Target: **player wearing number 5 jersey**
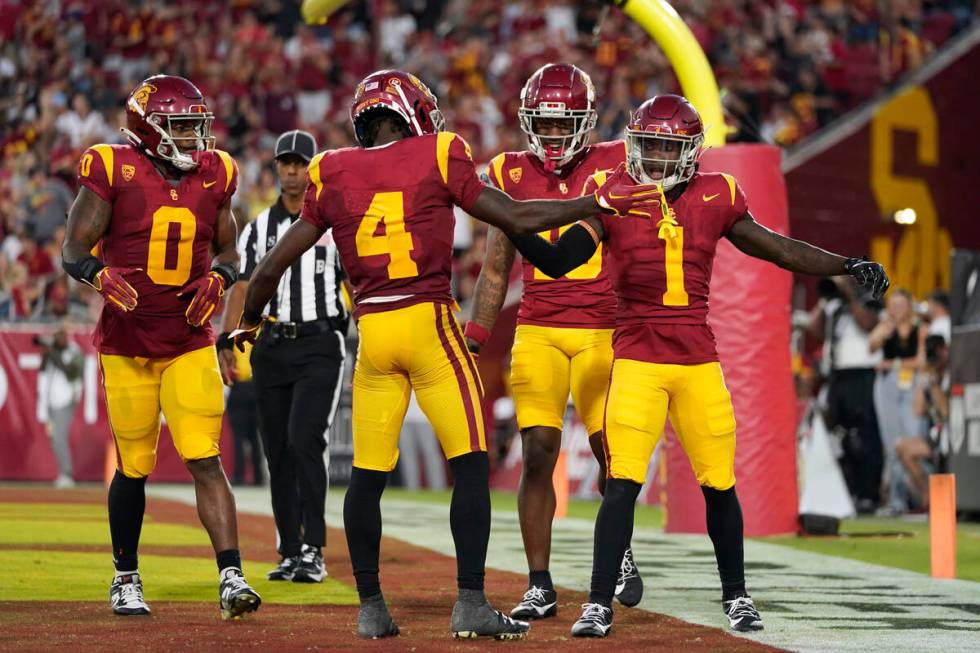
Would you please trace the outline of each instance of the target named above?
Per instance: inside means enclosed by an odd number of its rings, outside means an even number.
[[[259,264],[251,277],[237,341],[251,338],[261,321],[261,313],[285,269],[330,228],[351,284],[360,339],[353,383],[353,468],[344,508],[345,530],[361,605],[358,630],[362,637],[384,637],[399,633],[382,596],[378,573],[381,528],[380,497],[398,457],[397,441],[412,389],[432,425],[456,478],[449,515],[457,554],[459,592],[450,627],[456,637],[520,638],[529,626],[492,610],[484,595],[484,570],[490,526],[489,475],[480,378],[453,314],[450,276],[454,222],[453,205],[508,231],[535,232],[565,224],[584,215],[600,214],[600,203],[621,214],[646,205],[656,194],[654,185],[639,186],[620,174],[590,196],[566,201],[517,201],[479,181],[467,144],[457,135],[443,130],[436,99],[416,77],[399,71],[379,71],[362,80],[355,94],[350,115],[361,147],[324,152],[311,161],[303,214]]]
[[[614,359],[605,412],[604,434],[609,478],[596,523],[592,583],[589,602],[571,632],[575,636],[605,637],[612,625],[611,603],[620,556],[627,545],[635,504],[652,453],[661,435],[668,415],[693,468],[706,502],[707,530],[713,544],[721,580],[723,608],[733,629],[741,631],[761,630],[763,622],[745,588],[742,514],[734,488],[735,418],[707,318],[709,284],[716,245],[725,237],[743,252],[795,272],[825,276],[851,274],[878,295],[886,289],[889,281],[880,265],[859,259],[848,259],[772,232],[754,221],[738,183],[729,175],[697,172],[697,161],[703,140],[703,125],[693,106],[680,96],[662,95],[643,103],[627,125],[628,169],[635,179],[662,185],[664,195],[652,219],[589,219],[567,230],[554,245],[536,237],[514,237],[520,252],[552,277],[561,276],[590,258],[601,241],[613,263],[612,281],[618,298],[613,346]],[[593,177],[592,188],[601,183],[605,172]]]
[[[587,263],[553,280],[524,259],[522,265],[523,290],[512,352],[511,385],[522,442],[523,466],[518,494],[520,524],[529,571],[528,589],[510,616],[521,619],[547,618],[557,614],[558,599],[549,570],[552,524],[557,503],[552,478],[561,446],[565,411],[570,393],[579,416],[586,427],[590,443],[600,466],[599,491],[604,492],[605,462],[601,441],[603,411],[613,355],[612,338],[616,300],[609,278],[608,261],[600,245]],[[600,170],[613,169],[626,160],[624,141],[585,144],[596,121],[595,92],[590,76],[571,64],[547,64],[531,75],[521,93],[520,124],[528,139],[529,151],[503,153],[492,159],[486,173],[489,183],[518,199],[575,197],[581,194],[589,176]],[[504,301],[516,250],[499,229],[489,229],[487,255],[475,288],[473,315],[464,332],[471,350],[477,352],[486,341]],[[643,584],[633,562],[631,549],[626,549],[616,596],[625,605],[636,605],[642,598]],[[550,241],[557,240],[563,228],[541,234]]]
[[[117,470],[109,488],[108,509],[116,575],[110,589],[110,602],[117,615],[150,614],[142,594],[137,552],[145,501],[145,482],[155,465],[161,410],[165,416],[176,449],[194,478],[199,515],[212,540],[220,573],[219,602],[223,618],[236,618],[259,607],[260,597],[244,580],[238,547],[235,503],[220,463],[218,446],[223,410],[223,390],[209,320],[225,288],[237,278],[236,228],[229,203],[237,185],[237,167],[228,153],[213,149],[210,128],[213,119],[199,90],[185,78],[160,75],[142,81],[127,100],[127,145],[95,145],[84,152],[77,169],[80,191],[69,213],[62,263],[69,275],[97,289],[106,299],[93,339],[99,354],[109,418],[117,454]],[[98,244],[101,259],[90,254]]]

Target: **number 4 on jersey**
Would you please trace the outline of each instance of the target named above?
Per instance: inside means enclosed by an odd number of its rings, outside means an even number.
[[[414,248],[412,235],[405,230],[403,196],[402,192],[381,192],[375,194],[367,211],[361,220],[356,236],[356,247],[358,256],[363,257],[387,254],[391,257],[387,267],[387,272],[390,279],[397,279],[418,276],[418,267],[409,254]],[[383,235],[376,235],[379,225],[383,225],[384,231]]]

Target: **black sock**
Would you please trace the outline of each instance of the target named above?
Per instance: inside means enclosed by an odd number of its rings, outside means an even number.
[[[138,546],[145,508],[145,488],[146,478],[127,478],[122,472],[117,470],[111,482],[108,493],[108,512],[114,564],[117,571],[134,571],[138,569]]]
[[[219,573],[225,569],[231,567],[241,570],[242,568],[240,553],[238,549],[228,549],[216,553],[216,561]]]
[[[491,522],[489,483],[489,462],[486,452],[473,452],[450,459],[449,463],[454,476],[454,485],[450,509],[450,524],[455,546],[457,561],[457,583],[459,589],[484,590],[485,567]]]
[[[744,575],[743,518],[739,502],[734,487],[724,490],[718,490],[702,485],[701,489],[705,499],[707,530],[713,544],[722,586],[722,594],[725,601],[747,595]]]
[[[539,571],[529,571],[529,587],[536,586],[548,590],[554,590],[553,582],[549,570],[543,570]]]
[[[380,594],[379,563],[382,524],[380,501],[389,473],[353,467],[349,485],[344,502],[344,520],[346,537],[358,594],[361,600]]]
[[[611,607],[622,558],[631,536],[636,500],[642,486],[638,483],[623,479],[609,478],[595,525],[592,580],[589,602]]]

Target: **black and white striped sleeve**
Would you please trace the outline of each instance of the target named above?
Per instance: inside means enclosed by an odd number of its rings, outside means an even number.
[[[245,225],[239,237],[237,246],[240,258],[240,264],[239,279],[248,281],[258,263],[257,248],[257,232],[254,221]]]

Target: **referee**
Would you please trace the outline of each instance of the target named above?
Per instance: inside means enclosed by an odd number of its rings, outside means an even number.
[[[269,316],[252,352],[251,360],[261,434],[268,463],[273,512],[278,534],[279,565],[268,574],[269,580],[292,580],[298,582],[321,582],[326,575],[322,554],[325,538],[325,511],[327,472],[324,456],[328,430],[337,408],[345,359],[345,339],[349,318],[340,293],[343,274],[330,231],[288,269],[265,313]],[[317,150],[312,134],[296,130],[281,134],[275,145],[275,165],[281,188],[279,200],[244,227],[239,238],[241,274],[229,293],[218,344],[219,360],[225,383],[234,383],[236,370],[229,333],[234,329],[241,313],[248,281],[257,264],[300,215],[305,191],[307,166]]]

